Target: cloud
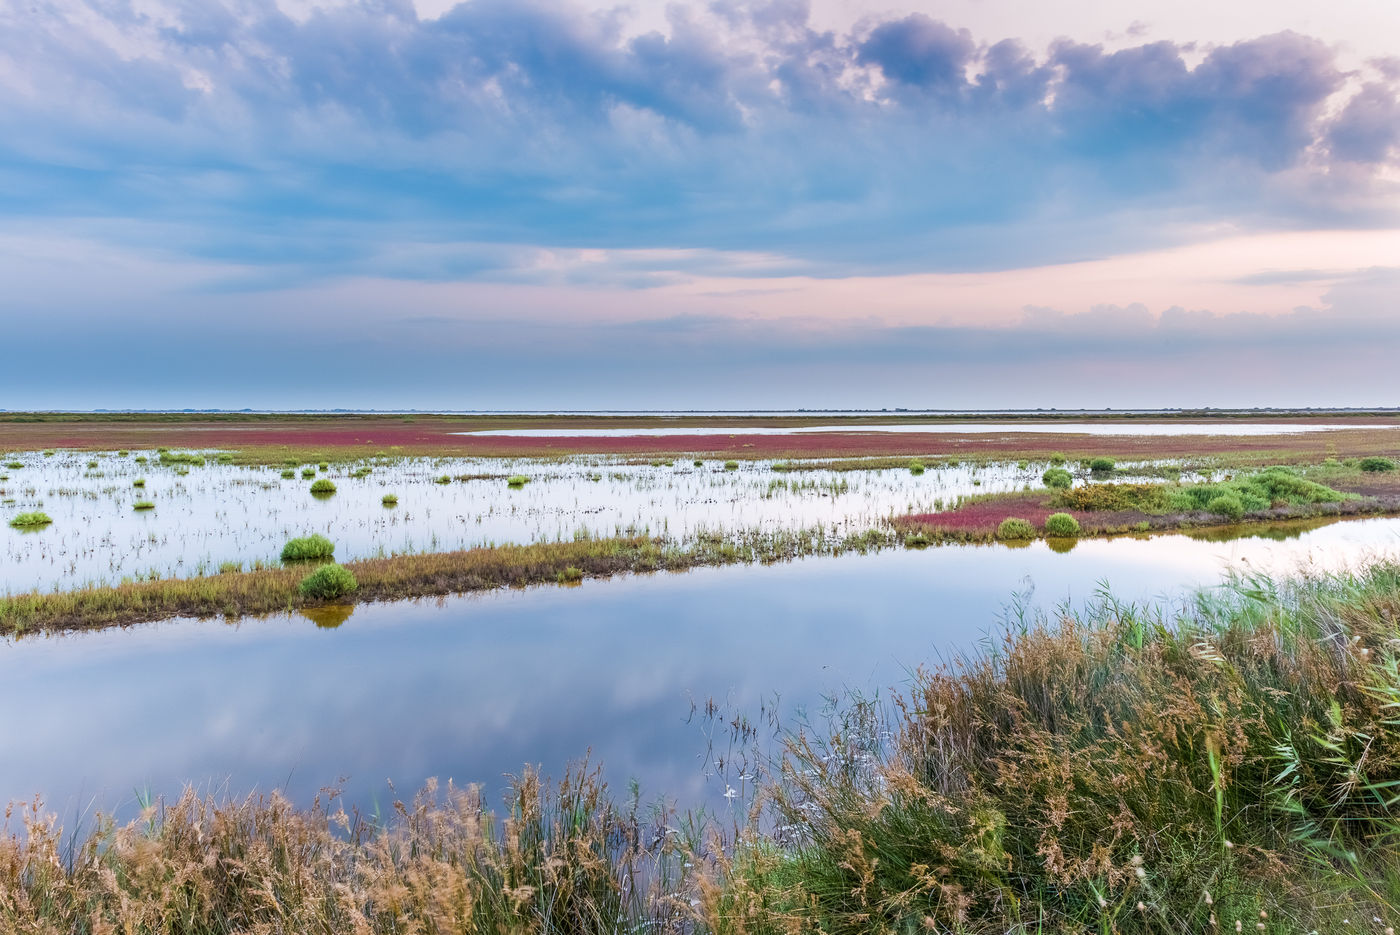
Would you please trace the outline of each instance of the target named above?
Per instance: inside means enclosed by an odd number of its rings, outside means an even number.
[[[1039,54],[1012,37],[978,37],[923,15],[876,18],[843,35],[812,28],[805,3],[790,0],[674,5],[665,32],[631,33],[624,15],[535,0],[470,0],[433,19],[420,19],[408,0],[354,0],[289,18],[270,0],[108,4],[89,0],[58,0],[0,10],[0,205],[11,217],[147,222],[175,232],[164,246],[192,257],[277,267],[266,283],[342,275],[393,242],[761,253],[832,275],[1023,266],[1097,256],[1180,241],[1206,224],[1254,228],[1377,225],[1395,220],[1396,85],[1377,64],[1364,84],[1349,80],[1329,46],[1286,32],[1205,50],[1161,41],[1112,50],[1066,39]],[[448,257],[448,248],[385,269],[400,278],[491,276],[498,257]]]

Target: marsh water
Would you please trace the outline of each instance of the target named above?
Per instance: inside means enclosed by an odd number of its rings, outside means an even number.
[[[1265,422],[1261,423],[1117,422],[905,422],[886,424],[840,424],[767,427],[669,426],[611,428],[494,429],[455,433],[462,435],[501,437],[630,437],[788,435],[840,433],[951,434],[1041,434],[1107,436],[1254,436],[1313,433],[1351,429],[1393,429],[1400,426],[1395,423],[1366,424]]]
[[[933,465],[921,476],[906,469],[780,472],[771,461],[745,461],[730,470],[720,461],[637,464],[614,458],[569,458],[553,460],[381,458],[317,471],[315,465],[298,465],[290,479],[279,469],[220,464],[210,451],[205,465],[161,464],[157,453],[133,451],[124,456],[78,452],[27,453],[5,457],[20,466],[0,469],[0,583],[0,594],[154,577],[185,577],[216,573],[226,562],[246,567],[275,561],[287,539],[319,532],[335,542],[339,559],[642,532],[681,541],[700,533],[770,532],[821,527],[831,534],[865,531],[897,514],[938,510],[969,494],[1011,491],[1039,483],[1045,463]],[[4,525],[13,515],[42,510],[53,524],[25,532]],[[331,479],[337,491],[327,498],[310,494],[313,477]],[[507,485],[513,474],[529,479],[522,487]],[[393,507],[382,504],[386,493],[398,497]],[[135,510],[138,501],[150,501],[152,510]]]
[[[692,713],[713,698],[724,712],[777,711],[784,727],[820,717],[824,699],[837,691],[898,691],[913,667],[974,650],[1013,604],[1046,610],[1090,600],[1105,586],[1123,601],[1179,601],[1187,588],[1218,583],[1229,568],[1281,571],[1336,568],[1400,545],[1400,519],[1375,519],[1272,530],[1273,537],[1212,541],[1180,535],[1083,541],[1061,554],[1038,541],[1025,547],[953,546],[585,581],[578,588],[550,586],[447,599],[361,606],[352,611],[238,620],[188,620],[64,636],[32,636],[0,643],[0,801],[40,795],[69,824],[96,806],[131,813],[146,795],[174,795],[187,783],[222,795],[281,789],[300,802],[338,781],[349,801],[370,812],[413,790],[429,776],[502,788],[505,777],[530,762],[557,777],[568,762],[590,754],[617,788],[636,778],[644,795],[731,808],[744,797],[724,798],[737,773],[715,774],[715,744],[726,753],[724,730]]]

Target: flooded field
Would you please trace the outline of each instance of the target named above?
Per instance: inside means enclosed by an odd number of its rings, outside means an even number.
[[[714,756],[726,752],[724,732],[691,715],[709,699],[760,722],[765,705],[790,726],[804,715],[819,718],[824,697],[846,688],[869,692],[903,684],[911,667],[972,649],[1015,602],[1050,612],[1061,602],[1088,602],[1105,586],[1124,601],[1175,600],[1189,587],[1217,583],[1228,569],[1286,571],[1340,567],[1400,546],[1400,519],[1377,519],[1271,531],[1277,537],[1215,542],[1181,535],[1084,541],[1062,554],[1037,541],[1022,548],[955,546],[614,579],[486,594],[229,622],[181,620],[126,629],[10,640],[0,645],[0,706],[19,715],[8,719],[0,765],[0,801],[42,794],[66,820],[97,804],[132,808],[138,796],[176,792],[185,782],[234,794],[280,787],[304,802],[322,786],[342,780],[350,801],[370,811],[391,801],[388,780],[403,794],[430,776],[502,786],[502,777],[532,762],[557,775],[568,760],[590,753],[618,786],[635,777],[646,792],[723,806],[733,775],[715,776]]]
[[[877,424],[842,424],[772,427],[740,426],[513,429],[488,429],[457,433],[465,436],[543,438],[584,437],[617,438],[621,437],[736,436],[747,435],[772,436],[840,433],[946,434],[951,435],[984,434],[1042,434],[1108,436],[1264,436],[1367,429],[1396,429],[1396,424],[1260,423],[1114,422],[987,422],[983,421]]]
[[[54,522],[24,531],[0,524],[0,593],[217,573],[228,562],[244,568],[274,562],[287,539],[319,532],[335,542],[337,560],[396,554],[640,532],[681,541],[698,534],[824,528],[835,534],[865,531],[899,514],[927,512],[951,506],[959,497],[1039,486],[1046,463],[931,465],[921,475],[904,468],[862,471],[780,471],[768,460],[727,463],[717,460],[632,464],[616,458],[584,457],[549,460],[458,458],[380,459],[318,470],[315,464],[279,469],[221,464],[213,452],[203,453],[204,464],[161,463],[157,451],[133,451],[125,455],[64,452],[9,455],[0,477],[0,519],[40,510]],[[309,488],[322,478],[335,485],[334,495],[315,496]]]

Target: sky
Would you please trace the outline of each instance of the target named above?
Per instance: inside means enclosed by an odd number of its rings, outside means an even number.
[[[1390,0],[889,0],[633,0],[0,0],[0,408],[222,408],[619,409],[1400,406],[1400,4]]]

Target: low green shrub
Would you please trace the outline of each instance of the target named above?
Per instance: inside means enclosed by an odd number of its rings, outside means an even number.
[[[9,525],[16,528],[35,528],[52,524],[52,520],[46,513],[36,511],[20,513],[10,520]]]
[[[1052,514],[1046,519],[1044,526],[1045,535],[1049,537],[1068,538],[1077,536],[1080,532],[1080,525],[1077,519],[1067,513],[1060,512]]]
[[[159,461],[163,464],[181,464],[193,466],[202,466],[206,464],[205,458],[197,454],[188,452],[172,452],[167,449],[160,449],[159,454]]]
[[[309,467],[301,470],[301,477],[304,479],[310,479],[316,476],[317,470]]]
[[[15,470],[23,468],[24,466],[23,462],[13,460],[4,463],[4,467],[8,469]]]
[[[1064,490],[1056,494],[1052,501],[1052,505],[1083,512],[1135,510],[1152,514],[1168,513],[1171,506],[1171,495],[1165,486],[1158,484],[1135,484],[1101,483]]]
[[[1019,540],[1032,539],[1036,537],[1036,531],[1033,525],[1027,520],[1016,517],[1008,517],[999,524],[996,531],[996,538],[1003,540]]]
[[[581,569],[575,566],[568,566],[560,571],[557,576],[557,581],[562,584],[579,582],[583,579],[584,573]]]
[[[1061,466],[1065,464],[1067,459],[1063,453],[1055,452],[1050,455],[1049,462],[1052,466]]]
[[[144,488],[146,485],[146,478],[138,478],[133,481],[132,487],[137,488]]]
[[[137,511],[147,511],[155,509],[155,503],[149,500],[138,500],[133,505],[133,509]]]
[[[704,463],[703,460],[697,459],[693,461],[693,467],[702,467]]]
[[[1042,476],[1042,481],[1047,488],[1061,490],[1071,488],[1073,481],[1072,475],[1064,468],[1053,467],[1046,470]]]
[[[1232,493],[1222,493],[1209,500],[1206,509],[1211,513],[1222,516],[1237,522],[1242,518],[1245,512],[1245,508],[1239,497]]]
[[[524,475],[513,475],[507,478],[507,484],[509,487],[516,488],[522,487],[529,482],[529,478]]]
[[[735,470],[740,466],[736,460],[728,460],[724,462],[724,468],[727,470]]]
[[[381,500],[382,505],[387,506],[392,506],[398,504],[398,497],[394,494],[385,494]]]
[[[284,546],[280,556],[282,561],[294,561],[323,560],[332,558],[334,551],[334,544],[327,538],[318,534],[313,534],[308,536],[290,539]]]
[[[328,600],[345,596],[358,588],[358,584],[352,572],[340,565],[331,563],[321,566],[306,576],[299,584],[299,591],[302,596],[319,600]]]
[[[434,479],[434,483],[441,485],[451,484],[452,479],[450,475],[445,474],[439,476]]]
[[[310,487],[310,493],[317,495],[330,495],[336,492],[336,485],[328,479],[321,478],[314,481]]]
[[[1370,456],[1360,459],[1358,467],[1365,472],[1387,472],[1396,470],[1396,462],[1392,459],[1380,456]]]
[[[926,470],[926,466],[919,460],[915,459],[910,462],[909,466],[909,470],[912,475],[922,475]]]
[[[1095,473],[1107,473],[1115,470],[1116,465],[1113,459],[1107,457],[1099,456],[1091,459],[1089,463],[1090,470]]]
[[[280,472],[281,477],[284,479],[294,479],[296,476],[296,471],[292,469],[285,469]]]

